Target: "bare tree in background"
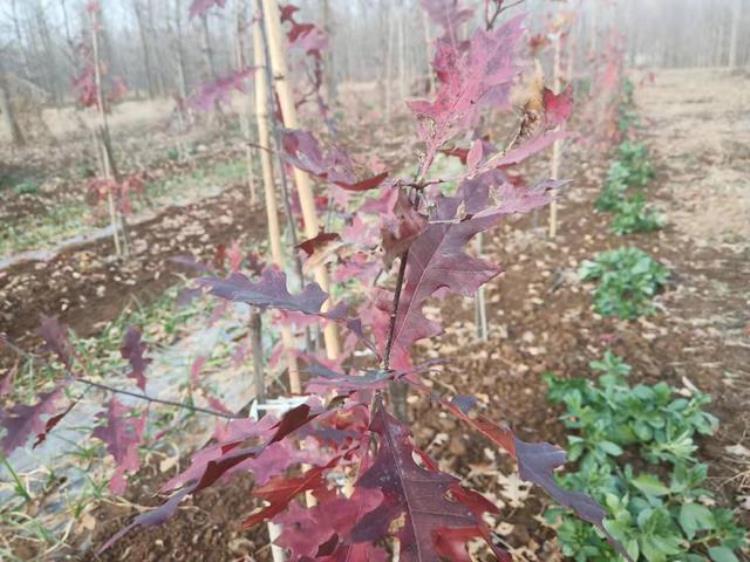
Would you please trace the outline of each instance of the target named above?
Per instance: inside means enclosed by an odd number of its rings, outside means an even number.
[[[9,133],[12,145],[18,147],[25,145],[25,139],[16,119],[9,90],[4,62],[6,54],[0,51],[0,113],[2,113],[3,119],[5,126]]]
[[[734,0],[732,12],[731,28],[729,42],[729,50],[728,65],[731,70],[737,67],[737,55],[740,23],[742,15],[742,0]]]
[[[153,99],[155,96],[154,82],[151,58],[151,49],[149,43],[149,35],[144,13],[144,7],[140,0],[132,0],[132,5],[137,21],[141,46],[143,53],[143,57],[148,93],[149,97]]]

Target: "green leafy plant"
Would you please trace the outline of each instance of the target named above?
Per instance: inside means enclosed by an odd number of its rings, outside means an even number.
[[[668,270],[642,250],[634,247],[624,247],[600,253],[593,261],[585,259],[578,272],[582,281],[598,281],[594,294],[594,307],[597,312],[606,316],[616,315],[624,319],[631,319],[654,312],[652,298],[666,283],[668,276]]]
[[[644,187],[655,177],[654,170],[649,158],[648,148],[645,144],[628,141],[624,141],[617,147],[617,159],[610,165],[602,191],[595,204],[597,210],[605,212],[617,211],[624,201],[627,189],[631,187]]]
[[[601,373],[596,381],[582,378],[562,379],[549,374],[545,376],[551,402],[565,406],[561,420],[574,434],[568,435],[570,459],[578,461],[578,470],[560,478],[561,484],[569,489],[588,493],[605,505],[609,514],[604,527],[623,544],[632,559],[656,562],[712,560],[716,562],[737,561],[736,552],[746,544],[745,531],[736,525],[732,511],[712,507],[715,503],[712,493],[703,486],[707,477],[707,466],[697,461],[695,436],[712,435],[718,427],[718,419],[703,410],[711,399],[698,391],[684,397],[666,383],[630,386],[626,379],[632,369],[620,358],[608,350],[602,360],[590,363],[591,369]],[[573,518],[560,508],[550,508],[546,514],[548,522],[558,525],[558,535],[564,554],[580,562],[591,560],[602,562],[621,560],[608,543],[596,532]],[[623,466],[622,457],[631,461]]]
[[[610,212],[615,210],[620,202],[624,197],[628,187],[627,180],[629,173],[621,161],[616,161],[611,164],[602,190],[595,204],[596,209],[603,212]]]
[[[625,235],[638,232],[650,232],[660,229],[663,225],[663,217],[648,206],[642,193],[639,193],[631,197],[621,199],[614,209],[614,218],[611,225],[613,232],[619,235]]]
[[[619,160],[628,172],[628,174],[625,179],[628,185],[642,187],[648,184],[655,176],[653,167],[650,161],[648,149],[645,144],[626,140],[619,145],[617,151]]]
[[[34,195],[39,193],[40,189],[38,182],[30,179],[26,179],[13,187],[13,191],[18,195]]]

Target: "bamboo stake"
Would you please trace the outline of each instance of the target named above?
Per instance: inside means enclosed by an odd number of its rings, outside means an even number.
[[[270,52],[271,66],[274,72],[276,89],[281,106],[285,126],[291,129],[299,128],[296,107],[288,77],[287,65],[282,47],[283,43],[278,4],[276,0],[262,0],[266,27]],[[301,170],[294,168],[294,176],[299,196],[302,211],[306,237],[313,238],[319,233],[319,225],[314,202],[312,184],[309,176]],[[329,322],[324,329],[324,337],[328,359],[336,359],[340,353],[340,347],[337,327],[333,322]],[[322,289],[330,294],[330,284],[326,265],[319,265],[314,272],[315,279]],[[329,310],[330,300],[324,306],[324,310]]]
[[[259,69],[255,77],[255,93],[256,113],[259,141],[260,146],[264,148],[259,151],[263,182],[271,253],[274,264],[282,270],[285,270],[285,260],[282,248],[274,179],[270,148],[272,146],[269,128],[268,87],[265,71],[260,71],[266,64],[260,29],[260,22],[256,21],[253,25],[253,46],[255,67]],[[285,350],[289,374],[290,390],[294,393],[301,393],[301,388],[298,367],[293,352],[295,346],[293,333],[288,325],[281,325],[282,344]]]
[[[272,108],[275,107],[276,94],[273,86],[274,78],[272,70],[268,64],[262,66],[266,88],[266,105],[270,135],[273,139],[279,174],[282,201],[287,222],[287,234],[291,241],[292,247],[296,248],[299,243],[296,225],[291,207],[286,172],[285,174],[286,164],[282,155],[282,142],[281,129]],[[268,35],[265,25],[261,24],[259,37],[262,44],[263,60],[270,60],[270,51],[268,41]],[[300,286],[304,285],[304,275],[301,258],[298,253],[293,253],[293,260]],[[305,327],[305,348],[309,353],[313,348],[310,329]],[[257,17],[259,22],[263,22],[263,6],[262,1],[258,0],[258,7],[259,13]],[[320,327],[316,325],[316,332],[320,331]],[[323,347],[319,343],[317,347]]]
[[[555,39],[554,62],[554,73],[553,84],[556,92],[560,93],[562,89],[562,65],[561,61],[562,41],[562,33],[558,32]],[[562,140],[559,139],[554,142],[552,155],[550,177],[554,180],[559,179],[562,150]],[[550,205],[549,234],[550,239],[555,239],[557,232],[558,221],[557,217],[558,213],[557,196],[555,192],[552,197]]]

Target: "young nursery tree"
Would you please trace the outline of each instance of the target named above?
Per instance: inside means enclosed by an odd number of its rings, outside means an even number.
[[[546,95],[538,128],[503,150],[474,135],[484,111],[510,109],[510,90],[522,67],[523,15],[460,39],[460,27],[473,19],[473,10],[445,0],[422,0],[422,6],[443,32],[435,45],[436,90],[432,98],[407,102],[416,119],[421,151],[415,156],[416,174],[403,178],[397,170],[371,169],[338,146],[325,146],[311,132],[300,130],[282,46],[282,22],[292,25],[289,40],[302,38],[306,52],[319,49],[315,27],[292,19],[296,7],[263,0],[257,18],[255,43],[257,96],[262,162],[270,225],[275,216],[271,152],[294,169],[307,240],[300,245],[311,257],[317,281],[290,293],[285,272],[275,265],[248,275],[239,272],[241,256],[228,276],[205,275],[197,284],[216,298],[276,314],[277,325],[321,324],[326,333],[326,356],[295,349],[282,329],[282,346],[302,363],[307,377],[304,402],[278,417],[268,415],[258,420],[230,419],[211,444],[194,454],[189,467],[166,483],[162,491],[173,493],[161,507],[139,514],[99,550],[105,550],[133,528],[160,524],[176,512],[182,500],[241,471],[254,474],[254,493],[265,505],[246,517],[244,527],[271,520],[281,531],[274,543],[288,551],[291,560],[385,560],[392,556],[404,561],[470,560],[467,543],[479,539],[502,562],[511,558],[495,541],[485,515],[499,518],[499,509],[479,493],[468,489],[417,446],[406,422],[406,388],[474,430],[518,463],[521,478],[541,486],[562,506],[571,510],[609,539],[604,523],[605,511],[587,495],[560,488],[553,473],[565,462],[565,451],[549,444],[523,442],[508,426],[494,422],[473,396],[437,394],[428,382],[435,365],[421,362],[414,344],[441,334],[441,323],[424,315],[426,303],[451,295],[471,296],[500,273],[498,265],[470,255],[466,248],[477,235],[491,230],[507,216],[526,213],[548,204],[564,182],[547,179],[530,185],[508,171],[560,138],[553,129],[571,114],[561,94]],[[60,408],[64,390],[74,384],[92,385],[64,330],[54,319],[46,319],[40,333],[65,370],[67,376],[33,406],[17,405],[3,414],[0,424],[9,431],[2,443],[6,455],[36,433],[41,441],[76,403]],[[127,416],[128,409],[112,397],[94,436],[106,442],[118,465],[111,486],[121,492],[126,474],[138,468],[137,445],[143,438],[147,415]],[[326,262],[315,261],[316,252],[337,238],[347,242],[336,255],[333,277],[350,281],[357,288],[331,308]],[[324,184],[340,209],[339,233],[319,232],[311,178]],[[145,392],[148,360],[139,332],[128,330],[121,352],[130,365],[129,376]],[[273,78],[286,129],[277,131],[282,141],[274,144],[266,117],[273,112],[269,78]],[[459,155],[465,164],[452,178],[435,173],[435,163],[447,154]],[[283,266],[278,236],[272,236],[272,261]],[[195,0],[193,9],[222,4],[221,0]],[[262,43],[263,27],[267,30],[270,66]],[[338,330],[346,334],[344,346],[338,340]]]

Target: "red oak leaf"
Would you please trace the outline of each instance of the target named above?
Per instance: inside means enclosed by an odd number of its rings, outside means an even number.
[[[338,462],[338,456],[324,466],[311,468],[300,476],[288,478],[280,476],[275,477],[265,485],[253,490],[254,495],[267,501],[271,504],[258,512],[248,517],[243,523],[243,527],[251,527],[265,520],[273,518],[286,509],[289,504],[301,493],[309,491],[321,493],[327,489],[327,483],[324,477],[324,473]]]
[[[189,103],[198,110],[205,111],[211,111],[217,104],[228,103],[232,91],[246,92],[246,80],[254,74],[256,68],[246,68],[234,72],[202,86],[199,91],[190,98]]]
[[[423,233],[427,226],[427,220],[421,216],[409,201],[405,193],[395,188],[392,192],[391,202],[385,213],[381,217],[381,233],[385,264],[389,267],[394,258],[403,254],[411,245],[418,236]]]
[[[558,94],[547,88],[543,89],[543,103],[545,111],[545,121],[547,127],[553,128],[567,121],[572,114],[574,102],[572,84]]]
[[[437,561],[450,550],[455,550],[455,542],[465,543],[468,539],[483,538],[491,545],[489,530],[483,522],[481,514],[484,510],[498,511],[487,502],[480,503],[475,495],[468,496],[456,478],[435,470],[430,460],[425,468],[416,465],[413,456],[417,451],[412,444],[408,428],[386,412],[381,402],[377,400],[370,430],[380,435],[378,452],[373,464],[356,482],[356,489],[380,490],[385,498],[379,506],[365,514],[351,530],[351,541],[374,543],[388,536],[394,520],[403,517],[404,521],[398,532],[400,544],[400,559],[404,561]],[[445,541],[454,546],[447,548]],[[426,455],[419,453],[425,460]]]
[[[143,415],[132,417],[126,416],[132,411],[113,397],[109,403],[107,415],[100,413],[96,418],[106,420],[106,425],[98,426],[91,435],[107,443],[107,450],[114,458],[116,465],[115,472],[110,481],[110,491],[121,496],[125,491],[126,487],[125,472],[136,472],[140,465],[140,461],[138,453],[138,447],[141,442],[147,416]]]
[[[208,287],[212,295],[234,302],[242,302],[262,308],[271,308],[301,312],[307,314],[316,315],[321,313],[321,308],[329,296],[315,283],[307,284],[301,293],[294,295],[288,293],[286,275],[274,267],[269,267],[263,271],[259,281],[255,283],[251,282],[247,277],[239,273],[233,273],[225,279],[204,277],[198,280],[201,286]]]
[[[59,423],[75,406],[78,402],[77,400],[71,402],[69,406],[65,410],[58,414],[49,418],[45,424],[43,432],[38,434],[36,439],[32,447],[33,450],[46,440],[47,436]]]
[[[471,8],[465,8],[461,6],[458,0],[420,0],[420,4],[432,21],[439,26],[443,28],[444,36],[455,42],[457,35],[457,31],[462,24],[468,21],[472,18],[474,10]]]
[[[283,147],[286,159],[293,165],[319,178],[332,183],[346,190],[358,192],[370,190],[379,186],[388,177],[388,172],[384,172],[375,176],[358,181],[351,160],[343,151],[335,148],[324,154],[319,142],[310,132],[299,130],[285,130],[283,138]]]
[[[307,389],[309,393],[318,394],[324,394],[333,389],[344,392],[348,392],[364,390],[375,390],[385,388],[389,381],[393,379],[393,373],[386,371],[368,371],[358,375],[348,375],[341,373],[335,371],[317,363],[313,363],[304,370],[313,377],[307,382]]]
[[[296,246],[296,248],[303,250],[307,256],[312,256],[318,248],[325,246],[330,242],[341,239],[340,235],[336,233],[327,233],[321,230],[321,232],[313,238],[304,241]]]
[[[564,139],[570,135],[563,131],[550,131],[537,136],[525,143],[509,151],[500,158],[491,162],[495,166],[501,168],[519,164],[535,154],[549,147],[557,140]]]
[[[193,0],[189,10],[189,16],[192,20],[192,18],[198,16],[202,16],[210,9],[215,6],[222,8],[226,5],[226,0]]]
[[[219,446],[219,456],[213,456],[209,459],[202,459],[198,464],[193,460],[196,467],[192,472],[189,485],[183,488],[158,508],[141,514],[115,534],[99,549],[98,553],[105,551],[134,528],[161,524],[174,514],[180,502],[187,496],[202,490],[218,481],[226,472],[249,458],[255,458],[269,445],[279,441],[317,417],[321,410],[319,403],[312,401],[289,410],[273,427],[272,437],[263,445],[239,448],[244,439]],[[240,420],[254,424],[259,423],[248,420]]]
[[[480,286],[499,274],[500,268],[483,260],[469,256],[466,252],[466,245],[475,235],[494,226],[506,215],[527,212],[547,203],[550,199],[545,185],[532,189],[517,188],[507,183],[497,186],[497,197],[501,202],[497,207],[491,207],[466,218],[459,216],[460,211],[475,205],[471,199],[476,195],[465,185],[461,186],[458,197],[444,198],[437,201],[437,218],[418,236],[409,249],[404,286],[395,320],[391,364],[396,369],[406,371],[410,369],[409,349],[417,340],[439,334],[442,330],[436,322],[428,320],[422,313],[422,307],[427,298],[440,291],[441,297],[451,292],[468,296],[473,295]],[[472,180],[472,185],[482,186],[482,179],[487,178],[491,180],[497,177],[492,171]]]
[[[293,21],[293,14],[298,11],[299,11],[299,7],[292,4],[288,4],[284,5],[279,5],[281,22],[283,23],[289,21]]]
[[[62,395],[62,386],[58,386],[50,392],[39,395],[39,401],[33,405],[16,404],[9,409],[0,411],[0,427],[5,428],[6,434],[0,443],[4,455],[9,456],[15,449],[24,445],[30,435],[43,433],[45,429],[45,423],[40,417],[54,412],[55,404]]]
[[[475,123],[481,108],[489,104],[497,106],[506,105],[511,83],[517,72],[513,59],[522,33],[522,15],[512,19],[494,31],[487,32],[479,30],[475,33],[466,52],[458,54],[443,41],[439,47],[446,54],[440,58],[440,74],[442,78],[434,101],[421,100],[408,102],[410,107],[420,120],[419,135],[428,147],[421,168],[422,175],[429,168],[435,155],[442,145],[458,133],[472,127]]]
[[[351,557],[355,554],[348,551],[356,546],[345,541],[357,521],[366,513],[373,510],[382,502],[383,496],[380,491],[360,488],[349,498],[338,496],[327,498],[311,509],[302,508],[298,503],[292,503],[287,511],[274,519],[275,523],[281,526],[282,532],[274,543],[290,550],[292,562],[303,559],[338,560],[342,550],[346,550]],[[385,551],[373,548],[372,557],[364,560],[384,560]],[[321,551],[330,541],[336,541],[330,546],[332,553],[324,557],[320,557]],[[357,558],[349,557],[342,560],[354,560]]]
[[[151,362],[151,359],[145,358],[144,355],[147,345],[141,340],[141,334],[135,327],[129,327],[126,333],[120,351],[122,358],[128,360],[131,370],[127,377],[135,379],[138,386],[141,390],[145,390],[146,384],[145,371],[147,367]]]
[[[517,460],[520,478],[540,486],[554,499],[560,504],[571,509],[582,519],[596,526],[603,532],[610,542],[626,559],[631,560],[621,544],[613,539],[602,525],[606,512],[596,501],[584,493],[565,490],[557,484],[554,474],[555,470],[565,464],[566,454],[564,450],[548,443],[528,443],[518,438],[510,428],[499,426],[484,416],[470,413],[474,406],[473,400],[460,397],[450,402],[440,401],[442,405],[500,447]]]

